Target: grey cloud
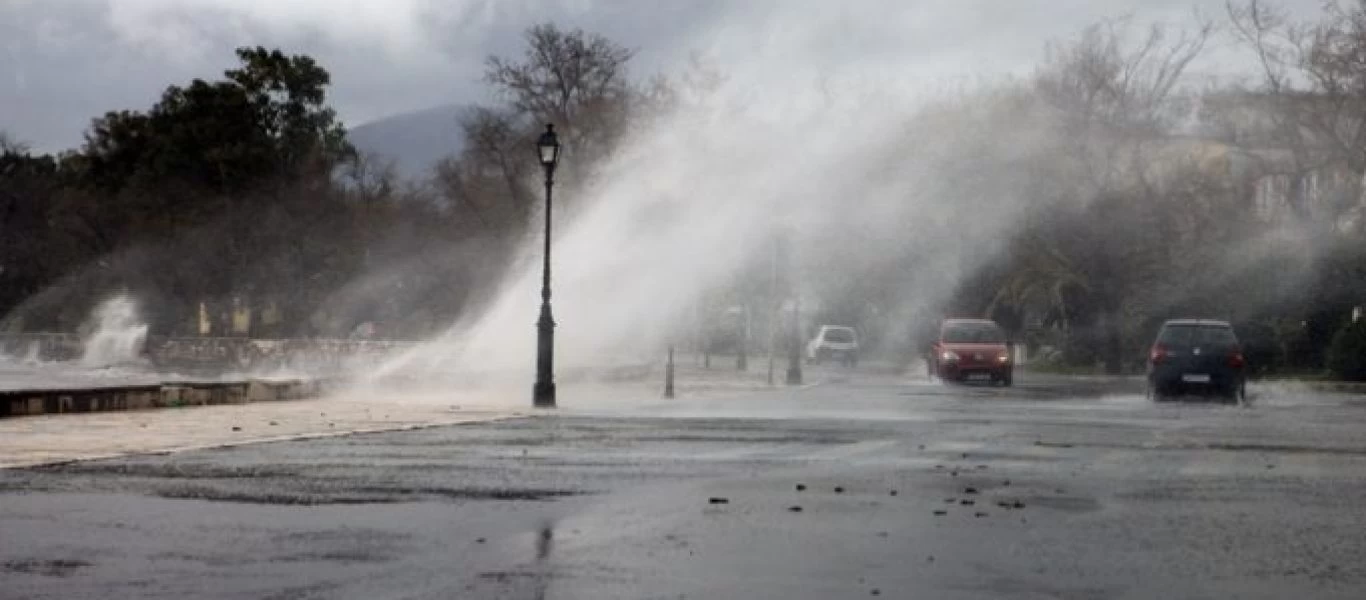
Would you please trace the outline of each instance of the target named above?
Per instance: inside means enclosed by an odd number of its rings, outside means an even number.
[[[346,122],[353,124],[433,105],[487,100],[479,78],[485,55],[519,52],[523,29],[544,20],[598,32],[640,52],[633,70],[640,76],[667,69],[697,50],[725,66],[726,58],[791,48],[793,38],[818,51],[810,53],[812,73],[860,62],[884,68],[918,68],[928,75],[1018,71],[1039,59],[1044,40],[1066,35],[1099,18],[1131,13],[1140,18],[1180,19],[1190,15],[1191,2],[1126,0],[937,1],[709,0],[642,2],[599,0],[393,0],[386,5],[306,2],[267,4],[253,0],[174,2],[155,0],[7,0],[0,8],[0,129],[45,151],[77,146],[90,119],[109,110],[147,108],[167,85],[216,76],[231,64],[233,47],[260,44],[313,55],[334,74],[333,102]],[[1198,0],[1194,3],[1211,16],[1220,16],[1224,0]],[[1319,0],[1298,0],[1288,4],[1302,15],[1314,11]],[[377,12],[376,6],[392,6],[393,14]]]

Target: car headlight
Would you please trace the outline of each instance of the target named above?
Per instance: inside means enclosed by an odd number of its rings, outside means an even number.
[[[1001,353],[997,358],[998,362],[1002,363],[1006,363],[1010,362],[1010,355],[1005,353]]]
[[[959,360],[959,355],[952,351],[945,351],[940,355],[940,359],[945,362],[951,362]]]

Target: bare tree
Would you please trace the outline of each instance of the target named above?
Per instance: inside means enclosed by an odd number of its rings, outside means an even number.
[[[525,36],[527,46],[521,61],[492,56],[487,59],[485,78],[509,104],[515,117],[532,123],[531,127],[538,130],[546,123],[555,123],[568,153],[575,157],[569,175],[609,154],[624,131],[636,91],[627,79],[626,65],[634,53],[600,35],[587,33],[582,30],[563,30],[552,24],[539,24],[527,30]]]
[[[1213,25],[1203,21],[1191,30],[1152,25],[1134,39],[1130,22],[1120,19],[1091,26],[1072,42],[1050,44],[1046,61],[1035,77],[1035,92],[1052,111],[1061,172],[1075,174],[1076,187],[1056,192],[1079,202],[1044,211],[1018,243],[1016,267],[1002,283],[995,302],[1011,305],[1031,305],[1049,312],[1069,337],[1080,333],[1103,358],[1108,371],[1119,372],[1124,363],[1125,329],[1138,303],[1138,293],[1159,276],[1169,250],[1161,232],[1169,226],[1161,221],[1182,211],[1166,211],[1167,190],[1183,163],[1172,125],[1185,107],[1179,100],[1185,70],[1203,50]]]
[[[24,154],[28,153],[30,149],[28,145],[17,140],[6,131],[0,130],[0,154]]]
[[[1324,207],[1338,213],[1358,207],[1362,199],[1362,177],[1366,175],[1366,71],[1361,68],[1366,62],[1366,0],[1347,3],[1325,2],[1323,15],[1318,22],[1295,23],[1283,13],[1256,0],[1237,5],[1230,0],[1226,8],[1235,33],[1257,55],[1263,76],[1261,86],[1245,100],[1260,107],[1269,129],[1266,135],[1276,145],[1292,153],[1288,174],[1299,183],[1310,177],[1330,176],[1315,183],[1326,187]]]
[[[460,125],[467,145],[457,164],[447,164],[438,171],[438,178],[449,198],[470,211],[484,224],[515,231],[526,222],[532,213],[536,196],[528,186],[534,165],[532,150],[534,134],[521,126],[513,113],[485,107],[476,107],[461,117]]]
[[[1160,24],[1151,24],[1136,42],[1130,42],[1132,25],[1127,19],[1093,24],[1071,43],[1053,43],[1048,46],[1047,59],[1035,78],[1038,94],[1056,109],[1067,138],[1073,142],[1072,156],[1080,161],[1097,189],[1103,189],[1142,174],[1143,153],[1150,141],[1162,142],[1166,137],[1174,114],[1173,100],[1188,66],[1203,50],[1214,26],[1208,22],[1199,23],[1193,30],[1170,28]]]

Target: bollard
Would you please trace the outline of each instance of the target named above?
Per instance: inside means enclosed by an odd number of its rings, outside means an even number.
[[[666,365],[665,378],[664,398],[671,399],[675,398],[674,381],[675,370],[674,363],[674,348],[671,344],[668,348],[668,352]]]

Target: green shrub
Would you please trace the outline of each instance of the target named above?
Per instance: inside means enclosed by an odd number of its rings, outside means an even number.
[[[1327,365],[1332,373],[1343,380],[1354,381],[1366,381],[1366,318],[1348,324],[1335,334],[1327,353]]]

